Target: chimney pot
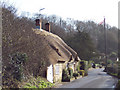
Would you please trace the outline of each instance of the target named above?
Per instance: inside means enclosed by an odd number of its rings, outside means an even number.
[[[46,31],[50,32],[50,23],[46,23],[45,25],[46,29]]]
[[[43,22],[39,19],[37,19],[35,20],[36,24],[35,23],[36,27],[36,28],[41,30],[42,28],[42,23],[40,22]]]

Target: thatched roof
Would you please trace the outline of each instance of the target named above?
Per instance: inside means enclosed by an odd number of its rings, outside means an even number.
[[[57,63],[59,61],[70,61],[68,60],[77,58],[79,61],[79,57],[78,57],[76,52],[71,48],[58,36],[49,32],[45,31],[46,30],[41,31],[37,29],[33,29],[34,32],[39,35],[39,37],[45,38],[44,39],[43,47],[49,51],[46,53],[48,57],[50,63],[53,64]]]

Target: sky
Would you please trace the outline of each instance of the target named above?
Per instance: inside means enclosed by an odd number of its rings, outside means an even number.
[[[32,14],[33,13],[38,13],[41,8],[46,8],[40,12],[41,14],[52,15],[56,15],[61,17],[65,19],[67,18],[71,18],[77,20],[83,21],[87,21],[90,20],[95,22],[98,23],[102,21],[103,21],[104,17],[106,18],[106,23],[112,26],[114,26],[118,27],[118,3],[120,0],[4,0],[11,4],[13,4],[18,10],[19,15],[20,15],[24,12],[28,12]]]

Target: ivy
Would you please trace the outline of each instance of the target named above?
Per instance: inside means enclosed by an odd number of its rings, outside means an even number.
[[[21,80],[23,76],[23,65],[27,60],[28,58],[26,53],[22,53],[16,52],[18,53],[15,53],[9,56],[11,57],[10,60],[10,65],[13,66],[9,68],[13,69],[11,73],[12,73],[13,78],[19,81],[21,81]]]

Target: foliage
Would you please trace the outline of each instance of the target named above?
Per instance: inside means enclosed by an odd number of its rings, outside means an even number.
[[[119,90],[120,88],[120,80],[118,80],[118,82],[116,86],[115,90]]]
[[[82,60],[80,63],[81,67],[80,65],[80,70],[85,70],[85,61]]]
[[[99,64],[98,67],[101,68],[102,68],[102,65]]]
[[[108,66],[107,69],[107,73],[115,73],[115,71],[114,67],[112,67]]]
[[[92,63],[93,63],[95,62],[91,60],[89,61],[88,62],[88,68],[91,68],[92,67]]]
[[[113,61],[109,59],[107,60],[107,64],[113,64]]]
[[[120,79],[120,61],[116,62],[115,64],[111,64],[107,65],[107,69],[106,67],[104,71],[108,72],[107,73]]]
[[[26,53],[23,53],[17,52],[15,53],[11,55],[10,54],[11,59],[11,63],[9,64],[16,64],[20,65],[25,63],[28,59],[28,57]]]
[[[15,78],[17,80],[21,81],[21,80],[23,76],[23,69],[22,71],[23,67],[23,64],[27,61],[27,57],[26,53],[22,53],[16,52],[18,53],[15,53],[11,55],[11,59],[10,63],[13,67],[12,66],[13,72],[12,71],[13,78]]]
[[[9,73],[4,72],[2,76],[2,88],[18,88],[19,87],[19,83],[18,80],[14,79],[13,76],[9,75],[7,74]]]
[[[3,68],[3,77],[2,75],[3,81],[3,87],[9,87],[16,88],[14,87],[18,88],[18,84],[20,84],[18,82],[22,80],[24,76],[23,71],[23,64],[25,64],[27,60],[27,54],[26,53],[22,53],[16,52],[18,53],[15,53],[11,55],[10,54],[10,59],[9,66],[6,67],[5,65]]]
[[[44,56],[47,52],[47,50],[44,50],[43,42],[40,37],[37,36],[32,30],[32,28],[35,28],[34,19],[25,17],[23,16],[18,17],[15,12],[16,10],[13,6],[9,5],[10,6],[3,5],[2,8],[2,28],[2,40],[3,38],[2,47],[3,51],[2,54],[3,62],[3,66],[6,66],[7,69],[9,69],[11,70],[6,71],[6,72],[9,76],[9,73],[14,72],[11,69],[13,66],[9,64],[14,63],[13,61],[10,61],[10,59],[9,55],[16,52],[21,52],[26,53],[29,58],[29,62],[28,62],[24,65],[17,64],[16,65],[23,68],[15,68],[13,69],[17,69],[17,71],[19,71],[19,75],[23,70],[27,70],[24,73],[26,76],[31,75],[37,76],[40,75],[45,77],[46,73],[45,73],[47,66],[48,64],[50,64],[45,62],[49,59],[45,56]],[[25,64],[24,63],[25,60],[21,60],[22,57],[20,55],[20,62],[18,58],[15,62],[19,63],[23,62],[21,63]],[[19,77],[15,76],[16,74],[13,75],[17,78]],[[25,57],[24,54],[23,57]],[[42,47],[43,45],[43,49]],[[12,59],[12,56],[11,57]]]
[[[68,68],[68,71],[71,79],[73,76],[73,69],[72,68]]]
[[[25,82],[26,83],[22,86],[20,87],[23,88],[50,88],[54,86],[55,85],[45,80],[38,76],[37,78],[32,77],[29,81]]]
[[[117,53],[115,52],[111,52],[109,56],[110,57],[116,57],[117,55]]]
[[[94,45],[89,35],[87,34],[89,33],[83,32],[77,32],[74,36],[70,37],[67,38],[66,43],[72,47],[78,54],[78,57],[79,55],[81,59],[89,60],[94,56],[93,52],[96,52],[95,49]]]
[[[63,82],[70,81],[70,77],[69,73],[67,69],[63,69],[62,74],[62,80]]]
[[[118,77],[120,80],[120,61],[117,62],[118,68]]]
[[[83,76],[87,76],[88,74],[88,61],[83,60],[81,61],[80,61],[77,67],[77,70],[79,74]]]
[[[77,72],[76,72],[74,74],[73,72],[73,76],[75,77],[76,80],[79,75]]]
[[[85,75],[85,70],[79,70],[78,72],[81,76],[82,75],[83,78]]]

